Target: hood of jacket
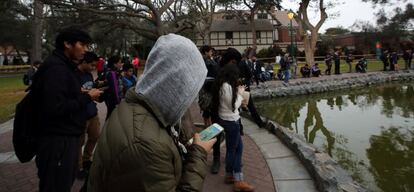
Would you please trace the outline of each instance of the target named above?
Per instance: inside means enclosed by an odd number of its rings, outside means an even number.
[[[144,100],[158,117],[161,122],[164,126],[175,125],[183,115],[195,99],[204,82],[207,72],[202,55],[192,41],[184,37],[173,34],[169,34],[160,37],[155,44],[149,54],[142,77],[138,82],[135,88],[135,92]]]

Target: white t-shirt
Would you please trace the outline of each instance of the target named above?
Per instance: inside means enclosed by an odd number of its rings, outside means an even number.
[[[223,83],[223,84],[220,90],[220,102],[218,111],[219,113],[219,117],[224,120],[229,121],[236,121],[240,119],[239,110],[238,110],[241,105],[243,97],[239,94],[237,96],[235,104],[235,109],[233,112],[232,107],[232,89],[231,85],[227,83]]]

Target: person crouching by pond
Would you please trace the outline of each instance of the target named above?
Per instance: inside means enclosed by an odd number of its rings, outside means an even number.
[[[312,76],[315,77],[319,77],[321,75],[321,71],[319,67],[318,63],[316,63],[312,66],[311,70]]]
[[[105,79],[106,84],[104,94],[104,100],[107,107],[107,112],[106,119],[108,119],[115,108],[120,102],[123,96],[122,95],[122,85],[121,76],[120,72],[123,65],[121,58],[118,56],[112,56],[108,61],[108,65],[107,63],[108,70],[106,74],[106,81]]]
[[[137,81],[137,77],[134,75],[135,69],[134,71],[134,66],[131,64],[124,64],[122,68],[123,72],[122,81],[123,95],[125,95],[128,89],[135,86]]]
[[[199,134],[195,134],[193,145],[183,146],[189,141],[180,137],[185,129],[174,127],[180,124],[182,118],[196,98],[205,80],[207,73],[203,58],[194,43],[190,40],[179,35],[169,34],[160,37],[157,41],[149,54],[145,67],[144,73],[134,89],[129,89],[125,97],[114,111],[108,120],[105,128],[102,133],[96,149],[90,173],[87,191],[92,192],[123,191],[149,192],[196,191],[202,191],[204,179],[207,173],[207,156],[216,140],[201,141]]]
[[[302,77],[307,78],[309,78],[311,73],[311,70],[308,64],[307,63],[302,67],[301,67],[300,71],[302,75]]]
[[[246,88],[244,85],[238,85],[239,75],[239,70],[236,64],[228,64],[223,66],[216,79],[214,87],[213,104],[213,111],[217,113],[219,117],[219,124],[224,128],[225,134],[226,149],[225,168],[226,174],[225,183],[229,184],[233,184],[234,191],[252,191],[255,189],[244,180],[242,170],[242,162],[243,144],[240,132],[240,118],[239,111],[242,101],[242,96]]]

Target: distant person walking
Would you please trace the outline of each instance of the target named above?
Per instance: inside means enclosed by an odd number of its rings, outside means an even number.
[[[281,60],[280,59],[281,70],[284,76],[284,83],[286,86],[289,81],[290,76],[289,72],[291,63],[290,56],[287,52]]]
[[[331,54],[329,52],[325,57],[325,62],[327,69],[325,71],[325,75],[331,75],[332,61],[333,58]]]
[[[335,52],[334,57],[335,69],[335,73],[336,75],[340,74],[340,54],[339,50]]]

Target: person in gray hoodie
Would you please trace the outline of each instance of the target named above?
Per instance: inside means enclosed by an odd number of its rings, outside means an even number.
[[[207,172],[207,154],[211,149],[216,140],[201,141],[199,135],[195,133],[193,144],[185,146],[189,139],[188,134],[183,134],[187,130],[174,125],[180,125],[180,121],[187,110],[196,98],[206,78],[207,72],[203,58],[197,48],[192,41],[179,35],[169,34],[159,38],[150,53],[142,76],[135,88],[127,91],[125,98],[111,114],[99,139],[89,176],[88,191],[143,191],[147,192],[188,191],[202,191],[203,181]]]

